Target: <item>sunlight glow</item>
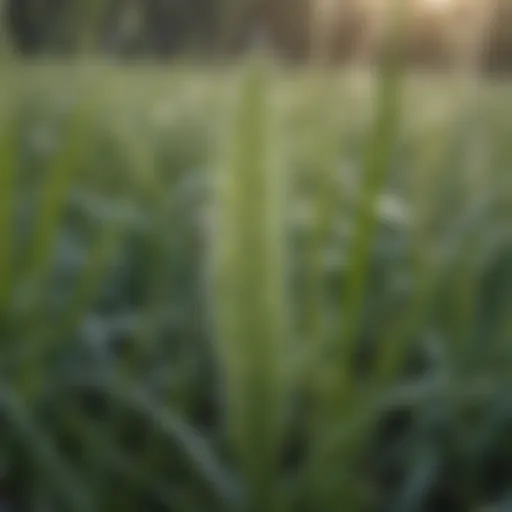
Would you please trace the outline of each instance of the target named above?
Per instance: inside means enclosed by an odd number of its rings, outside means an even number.
[[[454,1],[455,0],[423,0],[429,7],[442,10],[442,9],[446,9],[453,5]]]

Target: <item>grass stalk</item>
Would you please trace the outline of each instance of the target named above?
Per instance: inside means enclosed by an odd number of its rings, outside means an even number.
[[[233,449],[246,483],[246,511],[277,510],[276,498],[279,456],[283,432],[284,396],[285,391],[284,370],[286,341],[285,278],[283,263],[284,252],[283,219],[284,194],[282,168],[273,166],[275,143],[272,134],[272,122],[270,101],[269,72],[261,61],[253,61],[244,76],[234,114],[226,156],[220,160],[218,178],[219,228],[216,240],[216,280],[214,297],[217,326],[217,348],[222,368],[225,373],[225,385],[228,428]]]

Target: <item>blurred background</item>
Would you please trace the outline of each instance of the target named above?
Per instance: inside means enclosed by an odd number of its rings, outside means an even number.
[[[0,0],[0,512],[236,512],[512,512],[512,37],[512,2],[503,0]]]
[[[322,31],[329,31],[328,56],[338,63],[364,55],[371,56],[379,52],[379,37],[389,5],[385,0],[282,0],[278,2],[267,0],[242,0],[238,2],[227,0],[95,0],[86,4],[78,0],[4,0],[4,19],[15,49],[22,55],[49,55],[70,56],[85,51],[120,57],[155,57],[166,60],[186,53],[200,56],[205,60],[220,55],[241,55],[257,40],[263,40],[285,62],[303,62],[311,56],[315,29],[312,19],[324,17]],[[454,0],[413,0],[408,2],[410,11],[405,45],[408,60],[420,65],[443,66],[452,60],[458,34],[478,22],[483,23],[488,33],[488,42],[483,67],[492,72],[509,70],[511,58],[510,26],[512,15],[508,0],[489,0],[485,2]]]

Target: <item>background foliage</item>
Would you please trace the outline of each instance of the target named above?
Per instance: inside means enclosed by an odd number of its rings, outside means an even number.
[[[340,2],[325,0],[111,0],[84,2],[80,0],[5,0],[8,19],[17,48],[24,53],[65,53],[81,51],[104,51],[118,55],[153,55],[164,57],[179,55],[184,51],[205,56],[239,53],[256,40],[264,39],[283,58],[294,61],[307,59],[312,53],[312,22],[323,5],[329,10],[330,56],[339,61],[365,53],[376,53],[379,47],[373,36],[381,14],[368,1],[354,0]],[[411,62],[432,66],[444,65],[452,59],[454,34],[467,24],[478,1],[452,0],[448,8],[437,8],[421,0],[411,0],[413,14],[410,18],[410,28],[405,45]],[[492,71],[509,70],[512,62],[512,8],[508,0],[489,0],[484,2],[490,13],[486,28],[489,32],[485,66]]]

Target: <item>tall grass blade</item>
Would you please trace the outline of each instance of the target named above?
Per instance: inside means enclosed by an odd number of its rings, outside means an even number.
[[[272,166],[275,157],[267,70],[258,62],[252,62],[244,78],[234,114],[235,118],[230,134],[226,157],[219,162],[220,169],[218,177],[219,227],[216,240],[216,285],[213,298],[217,323],[217,348],[225,379],[229,433],[238,463],[246,480],[247,511],[275,510],[277,472],[283,427],[284,395],[284,358],[286,322],[283,258],[283,210],[284,196],[282,168]]]
[[[312,365],[319,362],[318,357],[326,341],[326,283],[326,251],[334,225],[339,196],[338,179],[341,135],[336,122],[336,114],[333,110],[334,95],[336,82],[333,78],[318,71],[318,78],[312,85],[313,102],[316,108],[312,133],[314,138],[313,159],[316,165],[312,177],[312,190],[311,207],[312,217],[311,234],[307,248],[306,287],[304,291],[306,303],[304,310],[305,314],[305,337],[309,346],[306,350],[307,355],[312,356],[309,360]]]
[[[379,347],[372,374],[372,378],[377,389],[390,384],[404,362],[407,355],[410,342],[426,323],[436,294],[445,275],[442,265],[448,263],[439,261],[432,253],[436,243],[434,229],[437,218],[436,211],[436,201],[442,177],[451,171],[451,154],[453,149],[456,127],[451,118],[449,123],[444,119],[443,127],[435,126],[430,132],[423,134],[417,150],[416,164],[410,172],[411,197],[410,203],[414,205],[413,216],[413,229],[411,235],[411,253],[412,266],[411,270],[414,280],[414,292],[407,309],[401,311],[398,319],[390,328]]]
[[[17,123],[13,118],[9,109],[1,123],[0,130],[0,311],[4,311],[11,292],[14,237],[14,213],[16,164],[18,157],[18,148]]]
[[[342,297],[341,338],[337,358],[341,379],[346,381],[340,386],[350,385],[351,377],[351,365],[353,361],[354,347],[359,331],[364,305],[366,285],[371,262],[374,239],[378,223],[378,212],[375,206],[385,185],[392,161],[400,120],[401,70],[399,54],[400,36],[394,33],[390,39],[390,56],[385,61],[379,77],[373,128],[365,152],[364,173],[359,199],[359,205],[355,215],[354,235],[348,255],[347,280]],[[400,32],[404,8],[402,4],[391,29]],[[404,2],[394,2],[400,5]]]
[[[31,255],[27,274],[36,287],[44,285],[45,280],[49,277],[53,252],[72,187],[75,174],[78,170],[86,148],[87,136],[89,125],[87,120],[91,106],[88,102],[83,101],[71,115],[70,124],[62,146],[51,163],[47,175],[44,180],[41,203],[34,229]]]
[[[62,147],[51,163],[48,172],[43,181],[42,201],[38,211],[33,233],[32,247],[24,284],[27,288],[27,295],[22,297],[21,310],[26,319],[23,350],[30,352],[36,344],[43,353],[50,348],[49,341],[53,341],[52,346],[57,338],[57,332],[47,332],[45,290],[50,281],[54,252],[61,229],[76,174],[80,167],[86,146],[89,125],[87,118],[89,105],[82,103],[71,115],[71,125]],[[41,372],[44,372],[44,364],[36,357],[28,355],[18,376],[19,387],[27,396],[37,391]],[[65,332],[59,334],[66,334],[70,324],[64,321],[61,326]]]
[[[349,439],[344,439],[338,443],[331,443],[333,434],[358,411],[358,400],[362,400],[359,407],[364,407],[365,400],[355,387],[354,370],[354,356],[362,321],[374,243],[378,225],[378,201],[386,182],[391,165],[399,128],[402,75],[400,48],[405,10],[403,3],[397,0],[388,36],[388,51],[378,75],[374,119],[364,156],[363,175],[354,222],[353,237],[349,250],[345,281],[342,293],[339,336],[329,344],[322,373],[318,407],[315,413],[315,425],[307,471],[310,487],[309,506],[328,511],[335,504],[357,510],[364,492],[357,490],[357,482],[350,477],[349,465],[369,430],[362,429]]]

